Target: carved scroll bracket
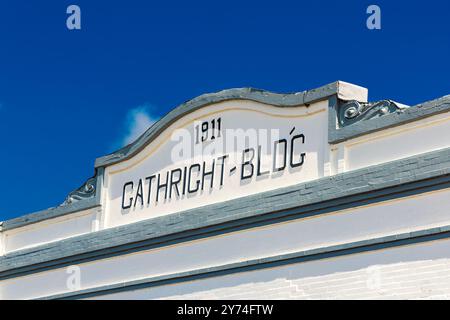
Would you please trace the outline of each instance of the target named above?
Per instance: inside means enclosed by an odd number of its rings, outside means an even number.
[[[355,100],[352,100],[345,103],[339,107],[338,114],[338,122],[340,127],[344,127],[353,124],[358,121],[371,119],[376,118],[392,113],[397,112],[401,112],[408,107],[408,106],[395,102],[391,100],[383,100],[376,102],[370,102],[366,103],[362,102],[359,102]]]
[[[69,193],[65,200],[61,205],[61,206],[65,206],[79,201],[95,197],[96,192],[96,188],[97,176],[94,176],[86,181],[82,186],[75,190]]]

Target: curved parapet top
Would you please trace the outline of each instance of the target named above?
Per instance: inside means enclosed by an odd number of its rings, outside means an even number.
[[[331,96],[335,95],[342,100],[357,100],[363,102],[367,102],[367,89],[341,81],[337,81],[319,88],[296,93],[280,94],[258,89],[250,88],[240,88],[224,90],[216,93],[205,94],[188,101],[178,106],[167,114],[132,143],[111,154],[96,159],[95,167],[102,167],[114,164],[128,159],[136,154],[152,141],[165,129],[171,124],[182,117],[201,108],[212,104],[230,100],[250,100],[278,107],[291,107],[307,105],[313,102],[323,100]]]

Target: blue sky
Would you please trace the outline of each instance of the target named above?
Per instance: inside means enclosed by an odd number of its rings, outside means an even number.
[[[414,104],[449,94],[450,54],[450,1],[283,1],[233,1],[83,1],[25,1],[1,0],[0,5],[0,139],[1,145],[0,170],[0,221],[57,205],[63,201],[66,195],[92,175],[95,158],[111,152],[178,104],[203,93],[234,87],[256,87],[278,92],[300,91],[313,88],[338,80],[342,80],[368,87],[370,100],[390,98],[406,104]],[[81,7],[81,30],[70,31],[66,27],[66,9],[71,3]],[[381,30],[367,30],[366,25],[366,7],[376,3],[381,9]]]

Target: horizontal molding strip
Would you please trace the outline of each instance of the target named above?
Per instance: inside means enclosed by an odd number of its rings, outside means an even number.
[[[75,263],[94,260],[167,245],[210,236],[215,233],[223,233],[239,229],[247,229],[263,224],[269,224],[288,219],[297,219],[365,204],[448,187],[450,183],[450,148],[332,176],[309,182],[186,211],[100,231],[34,247],[9,253],[0,258],[0,279],[15,277],[29,273],[38,272]]]
[[[255,259],[188,271],[113,284],[39,298],[41,300],[74,299],[80,299],[110,294],[178,283],[237,273],[276,267],[287,265],[343,256],[363,252],[372,251],[450,238],[450,225],[444,226],[374,238],[341,244],[323,247],[290,253]]]

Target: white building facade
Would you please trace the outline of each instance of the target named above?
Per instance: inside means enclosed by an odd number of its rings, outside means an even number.
[[[70,194],[60,206],[2,222],[0,232],[0,299],[449,299],[450,292],[450,95],[410,107],[390,100],[368,102],[368,89],[339,81],[313,90],[289,94],[278,94],[252,89],[234,89],[203,95],[176,107],[131,144],[114,153],[97,159],[95,163],[95,175]]]

